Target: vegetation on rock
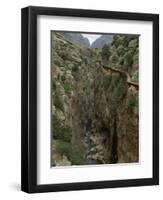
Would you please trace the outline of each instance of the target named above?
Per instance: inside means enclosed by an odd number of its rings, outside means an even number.
[[[94,48],[83,38],[81,34],[57,32],[52,32],[51,42],[52,60],[51,58],[52,76],[52,164],[53,166],[94,164],[138,162],[139,158],[139,145],[138,122],[139,119],[138,110],[139,101],[138,103],[139,61],[139,37],[135,35],[116,35],[109,37],[103,37],[96,42],[96,46],[102,39],[111,38],[111,40],[107,42],[103,40],[104,42],[101,46]]]

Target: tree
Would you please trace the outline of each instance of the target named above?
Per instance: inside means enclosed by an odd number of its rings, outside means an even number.
[[[110,45],[105,44],[102,49],[102,59],[107,60],[109,60],[111,54],[110,49]]]

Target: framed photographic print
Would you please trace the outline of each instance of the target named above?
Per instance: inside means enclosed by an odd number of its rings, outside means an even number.
[[[133,13],[91,10],[39,7],[30,6],[22,9],[22,138],[22,190],[29,193],[74,190],[153,185],[159,185],[159,16],[155,14]]]

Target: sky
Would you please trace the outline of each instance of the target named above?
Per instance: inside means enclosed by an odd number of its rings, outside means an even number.
[[[98,38],[102,35],[96,34],[81,34],[85,37],[88,38],[88,39],[91,45],[97,38]]]

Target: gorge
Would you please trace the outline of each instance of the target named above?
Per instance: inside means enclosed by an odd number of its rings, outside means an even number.
[[[106,40],[111,39],[109,42],[105,42],[99,47],[91,47],[89,43],[81,34],[75,35],[76,33],[67,34],[63,32],[54,32],[51,33],[51,62],[52,84],[52,166],[61,166],[80,165],[99,164],[132,163],[139,161],[139,129],[138,125],[139,119],[139,83],[138,79],[139,59],[139,37],[136,35],[124,35],[116,34],[109,37],[105,35]]]

